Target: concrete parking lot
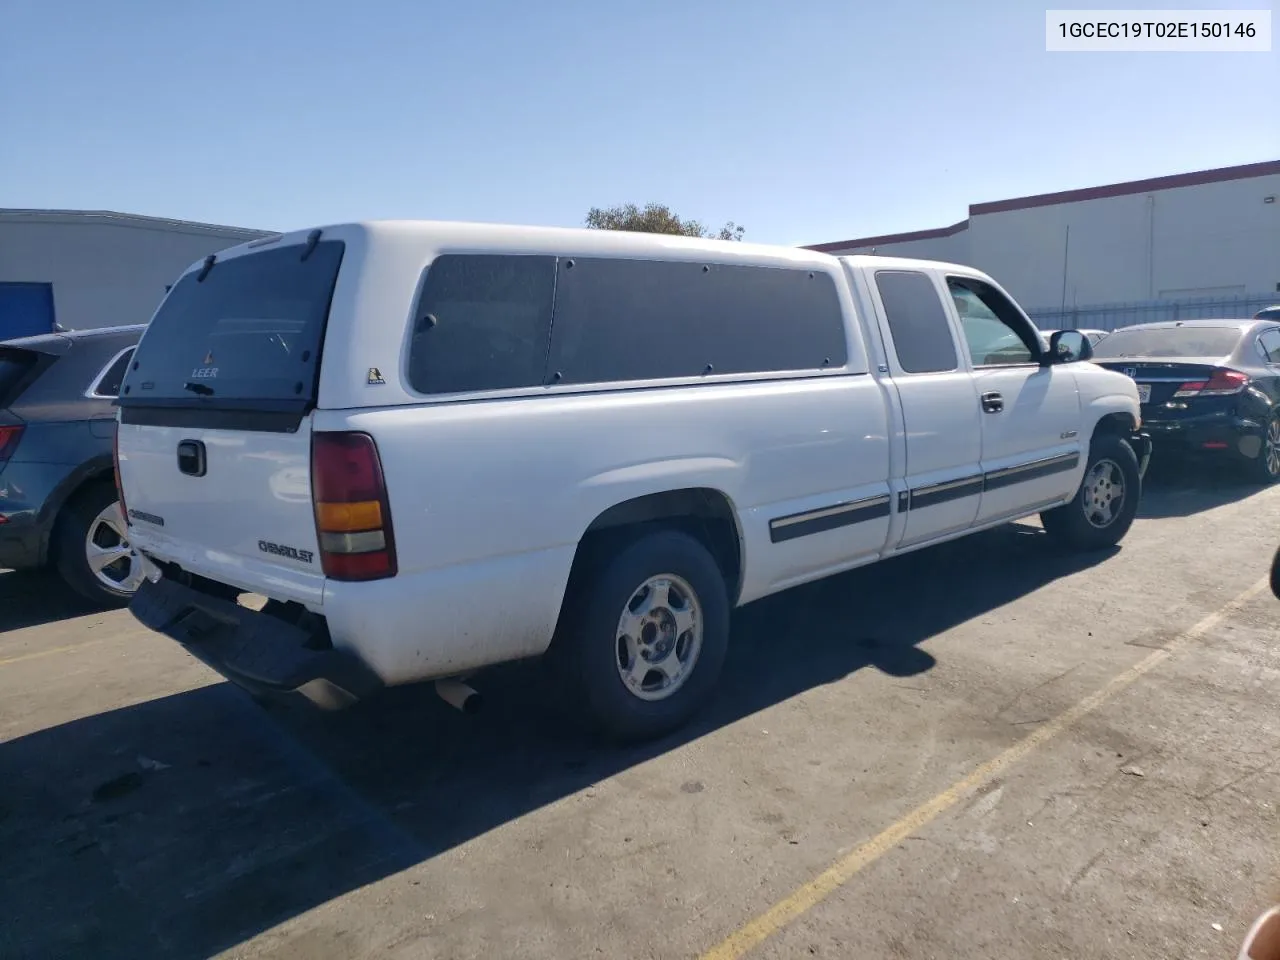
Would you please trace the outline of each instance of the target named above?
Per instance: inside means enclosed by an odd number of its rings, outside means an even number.
[[[1280,898],[1280,769],[1279,606],[1264,582],[1280,533],[1280,493],[1175,470],[1152,477],[1137,525],[1117,551],[1083,560],[1055,554],[1034,524],[1014,525],[795,590],[738,612],[724,686],[715,706],[680,736],[640,749],[602,748],[566,724],[528,664],[485,677],[486,712],[465,718],[424,689],[397,691],[345,714],[323,715],[296,705],[260,708],[166,640],[140,629],[127,612],[83,613],[47,577],[0,572],[0,957],[466,958],[705,957],[1213,958],[1232,956],[1251,918]]]

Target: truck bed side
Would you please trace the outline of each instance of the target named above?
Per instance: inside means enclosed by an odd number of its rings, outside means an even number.
[[[666,491],[706,488],[726,498],[740,531],[743,573],[739,601],[747,602],[811,577],[874,559],[884,546],[889,521],[888,442],[880,386],[869,374],[500,401],[316,414],[315,430],[362,429],[376,437],[382,456],[397,535],[399,574],[392,580],[361,584],[327,583],[324,607],[335,643],[360,643],[360,652],[381,674],[446,673],[485,663],[541,653],[551,638],[578,542],[596,518],[615,505]],[[426,664],[428,649],[445,662]],[[832,509],[848,511],[832,521]]]

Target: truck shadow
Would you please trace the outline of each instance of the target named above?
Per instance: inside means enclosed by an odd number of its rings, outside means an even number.
[[[213,955],[341,895],[412,866],[652,758],[802,693],[868,667],[901,677],[928,671],[936,661],[919,644],[939,633],[1106,559],[1112,551],[1081,558],[1058,553],[1031,527],[1014,525],[865,568],[758,602],[737,612],[722,686],[715,703],[689,727],[662,742],[624,749],[603,745],[563,721],[533,664],[511,665],[478,679],[488,705],[478,717],[463,716],[436,699],[428,687],[398,690],[344,714],[323,714],[290,705],[263,711],[224,682],[82,719],[0,744],[0,956],[146,958]]]

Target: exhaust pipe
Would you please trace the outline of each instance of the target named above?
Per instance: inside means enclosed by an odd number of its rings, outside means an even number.
[[[482,697],[478,692],[468,685],[457,679],[448,678],[435,681],[435,690],[444,701],[465,714],[476,714],[482,706]]]

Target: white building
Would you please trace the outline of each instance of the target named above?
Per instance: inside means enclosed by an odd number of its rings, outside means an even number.
[[[0,339],[51,331],[55,323],[66,330],[83,329],[148,321],[166,290],[192,261],[271,232],[101,211],[73,211],[0,209]]]
[[[1201,307],[1200,316],[1280,302],[1280,160],[972,205],[967,219],[944,228],[816,244],[811,248],[836,253],[865,253],[938,259],[974,266],[994,276],[1041,322],[1058,320],[1063,307],[1073,326],[1113,326],[1163,317],[1175,307]]]

